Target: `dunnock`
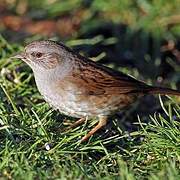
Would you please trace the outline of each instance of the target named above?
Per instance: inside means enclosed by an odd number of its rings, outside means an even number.
[[[74,52],[63,44],[48,40],[45,41],[36,41],[31,43],[25,47],[25,51],[13,57],[21,59],[27,63],[32,68],[37,86],[40,92],[48,103],[56,109],[57,109],[62,113],[74,117],[80,118],[81,119],[74,124],[76,125],[82,122],[85,117],[91,118],[94,117],[99,117],[99,123],[86,135],[81,140],[85,141],[99,129],[106,124],[108,117],[130,105],[139,97],[148,94],[159,94],[180,95],[180,91],[164,88],[150,86],[131,77],[122,73],[101,65],[93,61]]]

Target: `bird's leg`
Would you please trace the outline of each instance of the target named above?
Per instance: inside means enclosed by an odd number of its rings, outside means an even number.
[[[99,119],[99,123],[86,135],[81,139],[81,142],[85,141],[97,131],[102,128],[102,127],[106,125],[107,121],[107,116],[101,116]]]
[[[70,125],[69,129],[70,127],[71,129],[76,127],[83,123],[86,119],[85,117],[79,119],[71,125]]]
[[[75,122],[73,124],[69,125],[70,126],[66,128],[65,131],[72,129],[78,126],[83,123],[86,119],[84,116],[83,118],[81,118]]]

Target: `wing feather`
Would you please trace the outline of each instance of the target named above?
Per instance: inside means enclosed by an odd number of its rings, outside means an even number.
[[[147,86],[146,84],[135,79],[127,75],[104,66],[98,64],[90,60],[88,61],[79,62],[77,68],[73,71],[72,76],[71,78],[69,75],[69,79],[68,81],[72,83],[77,86],[78,86],[79,90],[80,88],[84,94],[85,95],[89,95],[100,96],[106,94],[111,94],[113,93],[114,95],[130,93],[131,92],[140,92]]]

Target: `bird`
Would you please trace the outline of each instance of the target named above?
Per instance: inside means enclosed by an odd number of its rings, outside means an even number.
[[[73,117],[80,118],[71,126],[73,127],[83,122],[87,119],[98,118],[98,124],[81,139],[82,142],[88,140],[93,134],[104,126],[105,126],[109,117],[131,105],[133,103],[140,97],[151,94],[175,95],[180,96],[180,91],[167,88],[152,86],[147,84],[121,72],[115,70],[93,61],[86,57],[81,55],[65,45],[61,42],[57,42],[49,40],[41,40],[37,41],[34,41],[25,46],[24,51],[20,52],[11,58],[20,59],[29,65],[33,72],[38,90],[47,102],[55,109],[59,110],[60,113]]]

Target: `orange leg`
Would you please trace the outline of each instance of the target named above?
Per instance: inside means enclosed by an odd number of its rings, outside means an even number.
[[[85,141],[97,131],[102,128],[102,127],[106,125],[107,121],[107,117],[105,116],[101,116],[103,117],[100,117],[99,123],[86,135],[81,139],[81,142],[84,142]]]
[[[84,118],[81,118],[68,127],[67,130],[72,129],[78,126],[83,123],[86,119],[87,118],[82,117]]]

